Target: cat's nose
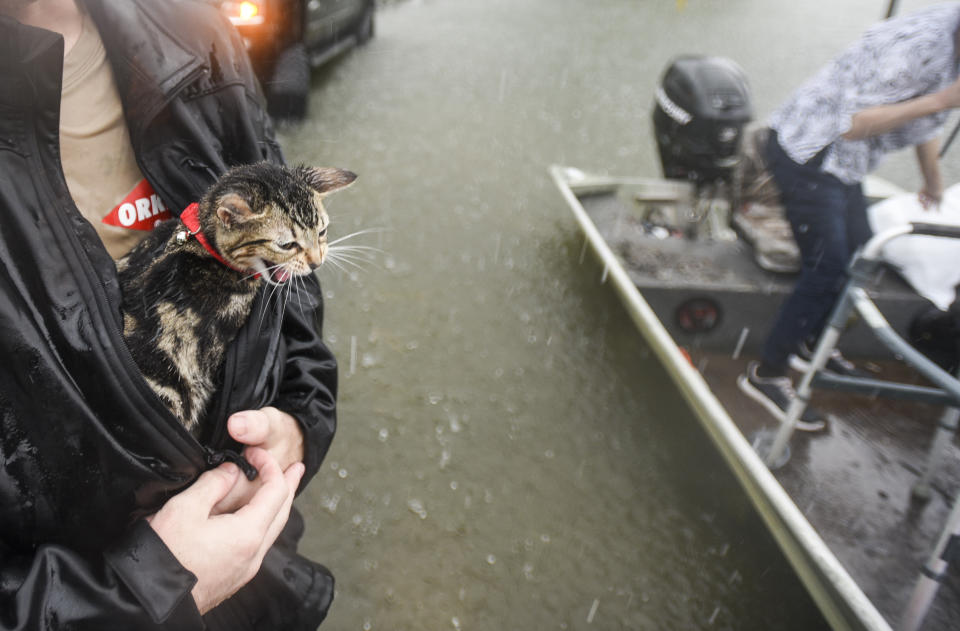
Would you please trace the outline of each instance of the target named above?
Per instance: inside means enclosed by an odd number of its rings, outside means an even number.
[[[321,247],[315,247],[307,250],[306,253],[306,260],[312,270],[315,269],[321,265],[325,257],[325,250]]]

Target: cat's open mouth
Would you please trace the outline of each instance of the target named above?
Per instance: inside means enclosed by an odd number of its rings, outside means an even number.
[[[277,285],[287,283],[293,276],[293,274],[286,265],[274,263],[266,259],[260,259],[253,264],[254,271],[262,278],[271,284]]]
[[[279,267],[271,270],[271,278],[274,282],[279,283],[284,283],[288,281],[293,275],[284,267]]]

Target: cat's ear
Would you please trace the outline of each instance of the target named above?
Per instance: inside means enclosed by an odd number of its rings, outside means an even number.
[[[323,196],[325,196],[347,187],[356,180],[357,175],[347,170],[329,167],[308,167],[306,170],[306,177],[309,185]]]
[[[253,217],[254,213],[248,202],[241,195],[234,193],[229,193],[219,198],[216,212],[217,216],[225,226],[229,227],[239,223],[243,223]]]

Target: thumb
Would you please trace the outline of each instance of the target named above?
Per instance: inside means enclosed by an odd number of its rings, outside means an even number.
[[[228,430],[232,438],[245,445],[259,445],[265,442],[270,432],[270,419],[267,413],[261,410],[247,410],[232,415],[228,420]]]
[[[239,468],[234,463],[224,463],[216,468],[207,471],[200,475],[195,482],[178,496],[184,499],[189,499],[208,511],[226,496],[236,483],[239,475]]]

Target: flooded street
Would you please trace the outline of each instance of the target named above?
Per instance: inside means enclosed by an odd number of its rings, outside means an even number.
[[[327,300],[325,335],[341,363],[340,428],[322,471],[297,503],[308,519],[304,553],[328,565],[339,582],[326,628],[338,630],[819,629],[824,622],[698,424],[610,291],[546,170],[560,163],[615,174],[660,175],[650,120],[653,92],[662,71],[678,53],[710,53],[736,59],[750,76],[757,116],[763,119],[797,84],[885,12],[886,1],[624,0],[413,0],[383,7],[373,41],[314,73],[309,120],[280,132],[289,161],[349,168],[361,176],[352,189],[329,199],[332,239],[363,230],[345,243],[376,249],[355,251],[360,258],[320,269]],[[879,173],[908,189],[919,182],[910,154],[891,160]],[[959,180],[955,160],[943,173],[948,183]],[[933,3],[900,2],[901,12]]]

